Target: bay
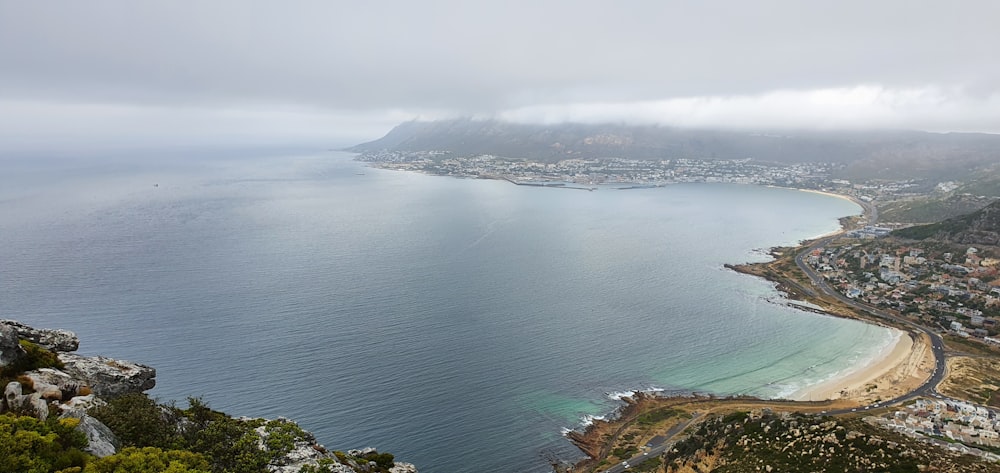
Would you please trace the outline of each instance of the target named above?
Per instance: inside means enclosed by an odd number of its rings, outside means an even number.
[[[545,472],[549,458],[572,460],[581,455],[561,434],[615,408],[614,394],[642,388],[779,397],[871,358],[893,338],[887,329],[803,312],[769,301],[779,296],[770,283],[726,270],[722,264],[765,260],[764,248],[788,244],[837,229],[837,218],[861,211],[849,201],[795,190],[724,184],[681,184],[652,189],[586,191],[516,186],[500,181],[458,179],[368,168],[340,152],[263,155],[180,155],[165,159],[9,160],[0,184],[0,315],[37,326],[75,330],[82,340],[81,352],[127,359],[157,367],[159,385],[150,393],[165,402],[200,395],[211,407],[236,415],[294,418],[333,450],[375,446],[419,467],[422,472]]]

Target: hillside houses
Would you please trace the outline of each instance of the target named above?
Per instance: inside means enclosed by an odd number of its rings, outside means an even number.
[[[844,240],[810,252],[805,261],[825,278],[832,286],[848,297],[919,319],[925,323],[936,324],[946,330],[954,330],[958,335],[982,338],[996,336],[1000,331],[1000,280],[996,257],[988,250],[970,247],[960,252],[929,248],[901,246],[892,239],[870,241]],[[952,322],[959,322],[953,328]]]
[[[900,432],[911,437],[929,440],[947,447],[983,457],[995,461],[1000,460],[1000,456],[977,448],[977,446],[992,448],[1000,447],[1000,419],[995,412],[985,407],[961,401],[949,399],[932,400],[919,399],[912,404],[880,417],[869,417],[864,420],[869,423]]]

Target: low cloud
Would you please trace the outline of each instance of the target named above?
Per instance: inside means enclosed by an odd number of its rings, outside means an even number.
[[[540,105],[517,108],[496,114],[499,119],[525,123],[549,124],[562,122],[652,124],[700,128],[800,129],[805,128],[828,129],[915,129],[927,131],[956,131],[1000,133],[1000,94],[993,93],[984,97],[967,94],[961,89],[945,89],[934,87],[895,89],[872,85],[808,90],[782,90],[752,95],[684,97],[659,100],[623,102],[592,102]]]
[[[332,111],[299,107],[268,105],[237,107],[202,107],[30,101],[7,101],[0,101],[0,141],[4,150],[66,150],[84,148],[106,149],[166,146],[296,146],[341,147],[355,144],[360,137],[379,136],[395,124],[420,116],[398,110]]]
[[[917,5],[902,0],[818,2],[775,0],[740,2],[638,0],[616,4],[594,0],[475,2],[455,0],[344,2],[301,0],[278,4],[232,0],[149,2],[93,0],[84,2],[0,2],[0,149],[76,144],[111,146],[170,143],[327,143],[338,146],[377,138],[400,121],[474,115],[542,123],[562,121],[656,123],[691,127],[908,128],[925,130],[1000,132],[1000,61],[992,60],[1000,40],[1000,1],[976,0],[955,4]]]

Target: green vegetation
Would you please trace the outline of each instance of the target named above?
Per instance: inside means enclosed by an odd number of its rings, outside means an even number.
[[[187,451],[177,450],[163,450],[153,447],[139,448],[129,447],[112,456],[94,460],[86,466],[84,473],[210,473],[210,467],[204,457],[198,454]]]
[[[676,444],[664,457],[667,471],[710,471],[724,473],[771,471],[787,473],[825,471],[914,472],[923,471],[950,471],[955,472],[994,471],[995,467],[989,462],[947,451],[870,425],[857,418],[836,419],[795,414],[788,416],[765,413],[756,416],[743,412],[705,420],[694,434]]]
[[[644,425],[652,425],[672,417],[680,416],[686,414],[682,411],[666,408],[659,409],[644,413],[636,418],[637,422]]]
[[[293,422],[282,420],[265,421],[261,419],[243,420],[231,418],[223,413],[211,410],[200,399],[190,398],[188,409],[180,409],[171,405],[160,405],[143,394],[129,394],[113,400],[108,405],[91,410],[91,414],[114,431],[123,445],[131,447],[150,447],[160,449],[179,449],[199,454],[207,461],[211,471],[217,473],[247,473],[263,471],[267,465],[281,458],[293,449],[296,441],[305,439],[309,435]],[[262,427],[263,433],[263,449],[259,445],[260,436],[255,430]]]
[[[10,414],[0,415],[0,473],[148,473],[158,472],[181,473],[262,473],[294,449],[297,442],[312,442],[312,436],[289,420],[235,419],[223,413],[212,410],[200,400],[191,398],[187,409],[157,403],[144,394],[129,394],[110,401],[107,405],[93,409],[89,412],[113,431],[125,448],[115,455],[99,459],[82,451],[86,446],[86,436],[75,430],[79,419],[50,419],[44,422],[32,417]],[[335,451],[341,463],[365,472],[384,473],[394,466],[394,456],[388,453],[374,452],[358,458]],[[304,473],[329,473],[336,461],[330,457],[316,466],[303,469]]]
[[[638,448],[633,445],[628,445],[628,446],[616,448],[611,453],[612,455],[621,459],[625,459],[629,458],[638,452]]]
[[[0,416],[0,472],[37,473],[59,472],[64,473],[79,473],[86,464],[89,456],[81,450],[86,446],[86,437],[74,429],[78,424],[78,419],[51,419],[43,421],[27,416],[19,416],[8,413]]]
[[[739,421],[741,422],[746,420],[749,416],[749,413],[745,411],[738,411],[726,415],[722,420],[723,423],[731,423]]]
[[[114,432],[124,447],[152,447],[166,449],[179,447],[184,443],[175,428],[176,413],[161,407],[152,399],[140,393],[134,393],[125,395],[113,400],[108,405],[94,408],[88,413],[102,422]]]
[[[981,198],[965,195],[954,195],[949,197],[931,196],[914,199],[889,202],[879,205],[880,221],[893,222],[923,224],[942,221],[946,219],[968,214],[980,210],[995,199],[989,198]]]
[[[932,237],[943,240],[948,240],[970,244],[996,244],[996,232],[1000,231],[1000,200],[971,213],[947,219],[934,224],[918,226],[895,230],[892,235],[899,237],[916,240],[921,240]],[[981,242],[977,240],[990,240]]]
[[[280,457],[276,452],[268,452],[257,447],[258,437],[250,424],[234,419],[212,422],[194,435],[193,442],[187,446],[190,450],[201,454],[208,458],[214,473],[249,473],[262,471],[271,460]]]

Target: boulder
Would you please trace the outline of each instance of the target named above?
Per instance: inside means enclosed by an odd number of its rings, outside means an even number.
[[[361,449],[353,449],[348,451],[348,455],[355,457],[363,457],[372,454],[378,454],[377,449],[373,447],[368,447]]]
[[[284,465],[267,465],[267,473],[299,473],[304,467],[309,466],[317,470],[320,466],[317,460],[309,460],[299,463]],[[339,463],[332,464],[326,464],[325,466],[327,470],[319,470],[322,471],[328,471],[331,473],[357,473],[357,471],[349,466]]]
[[[91,409],[102,406],[107,405],[106,402],[92,394],[84,396],[75,396],[68,401],[57,406],[63,411],[60,417],[72,417],[81,418]]]
[[[26,402],[27,406],[30,406],[31,410],[30,414],[42,421],[44,421],[48,418],[49,410],[48,403],[46,399],[42,397],[41,393],[36,392],[26,396]]]
[[[89,386],[93,393],[100,397],[111,398],[119,397],[125,394],[142,392],[151,389],[155,386],[155,378],[156,372],[154,368],[136,363],[99,356],[86,357],[67,353],[60,353],[59,358],[65,365],[62,371]]]
[[[419,473],[415,465],[410,463],[395,462],[393,467],[388,471],[391,473]]]
[[[81,421],[75,429],[87,436],[88,444],[83,450],[100,458],[112,455],[118,452],[121,446],[120,442],[111,430],[105,425],[97,419],[81,412],[79,416],[73,415]]]
[[[32,389],[38,392],[44,392],[47,399],[58,400],[74,397],[80,394],[80,391],[83,386],[80,380],[75,379],[65,372],[56,369],[48,368],[42,368],[26,372],[25,371],[24,376],[28,377],[33,383]]]
[[[4,393],[4,411],[9,411],[21,414],[31,415],[43,421],[47,419],[49,412],[48,403],[40,393],[22,394],[22,387],[20,383],[14,381],[7,384]]]
[[[7,366],[11,364],[26,354],[24,349],[20,346],[18,332],[12,327],[0,323],[0,368]]]
[[[0,326],[4,326],[9,327],[15,330],[20,338],[25,339],[55,352],[69,352],[76,351],[79,346],[79,341],[76,335],[72,332],[66,330],[52,329],[37,329],[12,320],[0,320]]]
[[[16,381],[12,381],[5,386],[4,397],[2,404],[3,409],[0,409],[0,412],[15,411],[19,410],[21,407],[23,397],[22,393],[23,393],[21,384]]]
[[[32,385],[32,389],[41,397],[49,401],[61,401],[63,397],[63,392],[58,386],[42,382],[34,382]]]

